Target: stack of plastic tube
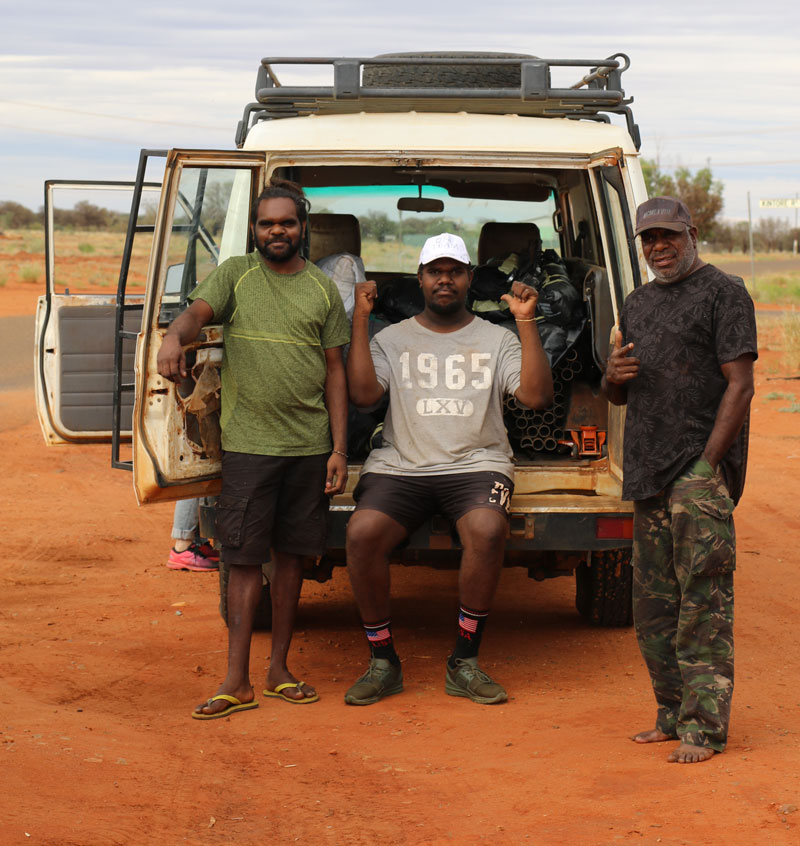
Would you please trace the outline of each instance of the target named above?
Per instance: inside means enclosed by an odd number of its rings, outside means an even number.
[[[563,427],[566,417],[571,382],[581,373],[582,367],[577,350],[572,348],[562,359],[553,371],[554,389],[554,399],[552,405],[545,409],[536,411],[523,407],[511,396],[507,397],[504,404],[506,425],[511,443],[531,457],[537,453],[547,453],[566,452],[569,448],[559,443],[565,436]]]

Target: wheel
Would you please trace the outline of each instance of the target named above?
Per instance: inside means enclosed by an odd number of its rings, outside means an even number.
[[[631,548],[598,551],[592,552],[591,565],[583,562],[576,569],[576,607],[579,613],[592,624],[605,627],[620,627],[629,626],[633,623],[632,608],[632,596],[633,572],[630,564],[631,556]]]
[[[270,584],[264,574],[261,596],[255,613],[254,630],[270,630],[272,623],[272,610]],[[220,560],[219,571],[220,599],[219,606],[220,613],[227,626],[228,623],[227,592],[229,568]]]
[[[464,87],[508,88],[520,86],[520,69],[512,65],[419,65],[411,66],[393,65],[367,65],[363,67],[362,80],[364,87],[403,86],[424,88],[437,87],[455,88]],[[383,53],[374,58],[536,58],[528,54],[481,52],[443,52],[421,53]]]

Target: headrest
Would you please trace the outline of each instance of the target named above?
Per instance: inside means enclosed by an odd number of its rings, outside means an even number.
[[[513,223],[499,222],[488,222],[483,225],[480,233],[478,245],[478,264],[485,264],[491,257],[504,256],[513,252],[532,257],[539,248],[541,240],[539,230],[536,224],[528,222],[517,222]]]
[[[308,218],[309,226],[310,253],[309,258],[313,263],[328,255],[345,252],[359,256],[361,251],[361,243],[360,226],[357,218],[351,214],[311,213]]]

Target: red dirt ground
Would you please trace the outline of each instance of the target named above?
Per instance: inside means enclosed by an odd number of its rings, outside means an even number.
[[[286,843],[375,844],[618,844],[791,844],[799,842],[800,760],[797,624],[800,590],[797,550],[800,540],[800,417],[779,411],[790,402],[765,398],[771,392],[800,394],[800,382],[773,378],[780,368],[777,352],[765,350],[757,366],[748,486],[738,511],[739,563],[737,578],[737,679],[729,751],[697,766],[666,764],[670,744],[634,745],[627,736],[653,724],[654,703],[632,631],[590,628],[574,612],[574,584],[569,578],[536,584],[519,569],[505,571],[485,641],[483,663],[512,693],[506,705],[486,708],[444,695],[444,661],[454,633],[455,573],[410,567],[394,573],[396,639],[405,661],[406,692],[367,708],[346,707],[341,695],[364,668],[367,653],[344,571],[327,584],[305,584],[291,666],[320,689],[321,702],[304,708],[262,699],[259,709],[204,724],[189,718],[191,709],[215,690],[225,665],[225,629],[217,611],[217,579],[212,575],[169,571],[165,566],[172,506],[136,507],[129,474],[110,469],[108,446],[46,448],[38,429],[31,388],[4,392],[0,414],[0,448],[5,457],[1,502],[3,603],[0,611],[0,759],[4,776],[0,802],[3,844],[239,844]],[[36,286],[14,282],[0,290],[0,316],[33,314]],[[264,680],[269,633],[255,635],[251,671],[256,685]]]

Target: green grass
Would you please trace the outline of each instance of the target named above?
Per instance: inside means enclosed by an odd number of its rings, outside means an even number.
[[[763,304],[800,305],[800,256],[788,252],[756,253],[752,264],[747,253],[706,253],[701,250],[701,258],[726,272],[742,277],[754,300]]]
[[[0,287],[4,287],[7,283],[8,282],[8,278],[7,276],[3,274],[4,275],[0,275]]]
[[[13,254],[18,252],[39,253],[44,252],[44,242],[43,229],[40,227],[36,229],[12,230],[5,230],[3,239],[0,239],[0,253],[7,254]]]
[[[755,287],[748,281],[747,286],[754,301],[766,304],[777,304],[800,303],[800,273],[796,274],[773,274],[757,275]]]
[[[411,246],[394,241],[381,243],[373,240],[365,240],[362,243],[361,253],[367,272],[399,272],[416,273],[419,253],[419,247]]]
[[[766,400],[784,400],[795,401],[797,397],[793,394],[773,391],[768,394],[763,398]]]
[[[779,409],[780,412],[795,413],[800,413],[800,403],[795,402],[791,406],[785,407]]]
[[[20,270],[20,277],[23,282],[30,283],[40,283],[44,281],[44,275],[43,268],[36,265],[24,265]]]
[[[78,244],[78,250],[82,253],[86,254],[90,254],[95,252],[95,246],[89,243],[83,242]]]

